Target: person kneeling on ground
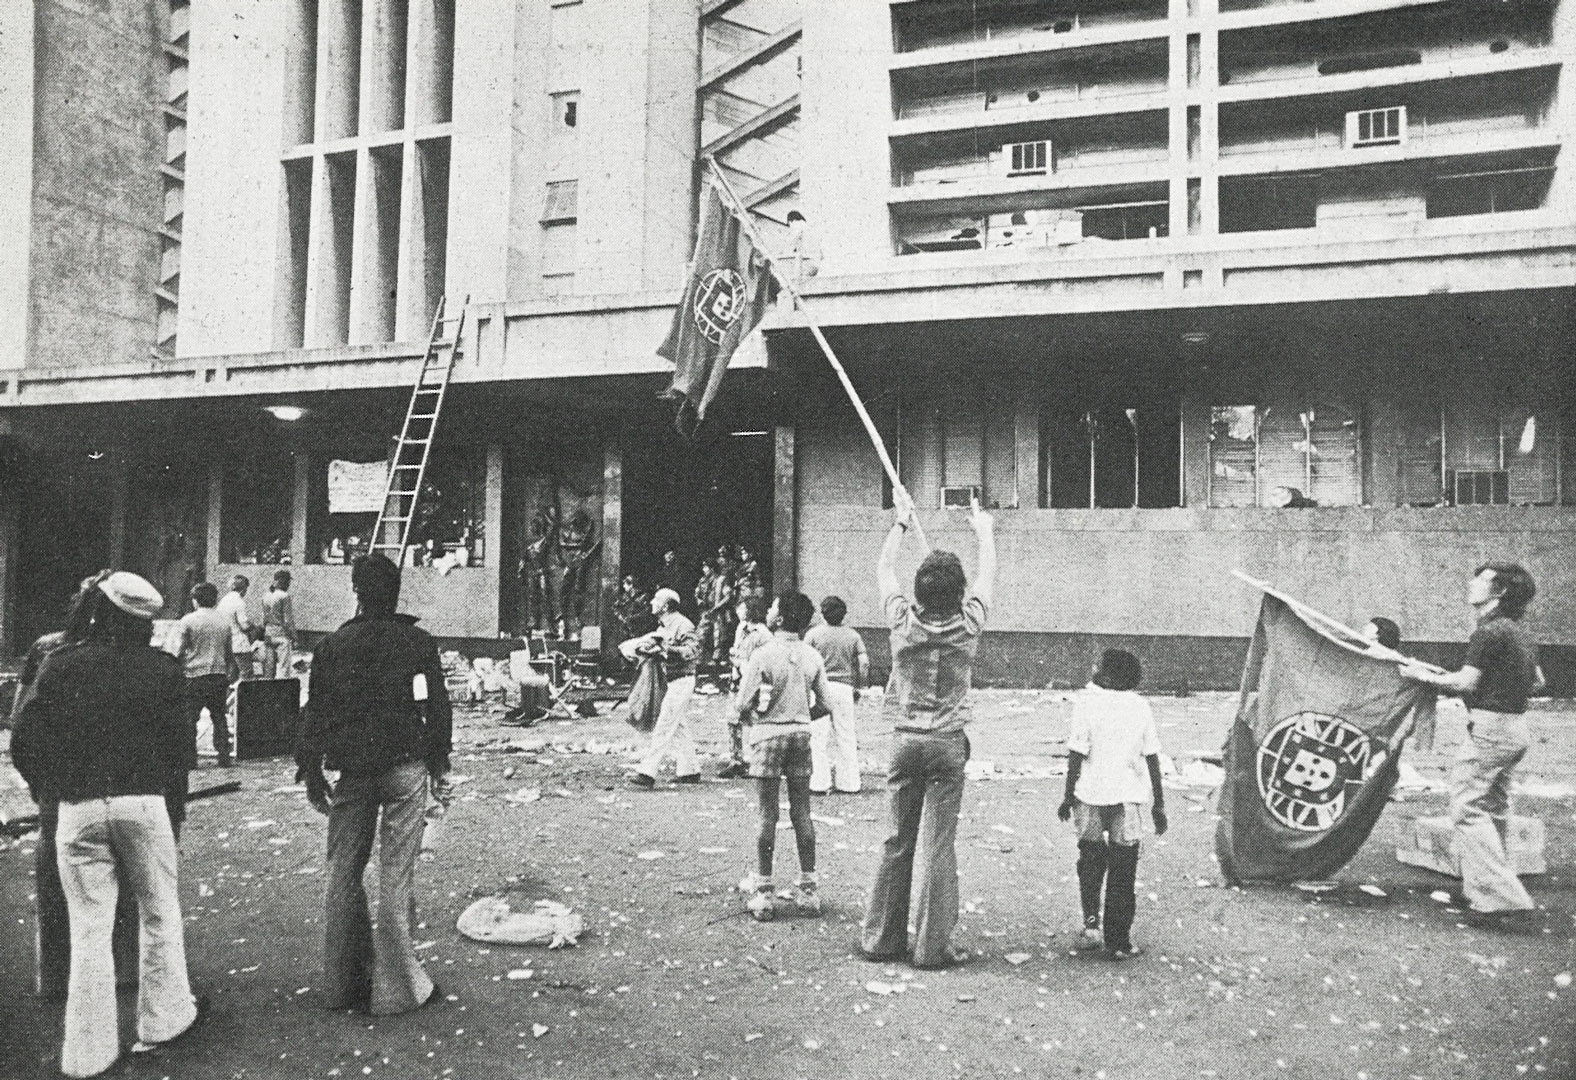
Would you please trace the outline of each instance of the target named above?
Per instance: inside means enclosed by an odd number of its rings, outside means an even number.
[[[1104,891],[1104,947],[1111,958],[1121,960],[1140,954],[1129,937],[1136,905],[1135,882],[1142,823],[1140,804],[1153,795],[1151,815],[1157,836],[1168,830],[1159,765],[1160,745],[1150,704],[1133,691],[1143,675],[1138,658],[1123,650],[1106,650],[1093,674],[1091,684],[1079,697],[1073,709],[1068,745],[1069,761],[1064,799],[1057,813],[1062,822],[1074,817],[1078,834],[1078,871],[1085,946],[1100,944],[1102,921],[1101,895]]]
[[[739,883],[752,916],[761,922],[773,918],[772,874],[779,807],[779,780],[786,777],[791,821],[796,840],[800,870],[795,900],[801,914],[820,914],[821,906],[817,890],[815,833],[810,811],[811,720],[825,712],[829,686],[821,654],[800,639],[814,616],[814,605],[804,593],[790,592],[778,596],[767,619],[778,627],[773,640],[755,650],[744,671],[738,699],[740,716],[747,726],[751,776],[756,779],[760,814],[760,829],[757,844],[757,872]]]
[[[318,645],[309,679],[310,697],[296,742],[296,758],[312,807],[328,816],[324,949],[324,977],[329,1009],[355,1009],[381,1015],[408,1012],[438,998],[439,992],[417,958],[411,935],[415,919],[414,874],[422,838],[429,783],[437,801],[447,803],[452,716],[436,642],[408,616],[395,614],[401,583],[399,568],[387,557],[376,553],[357,558],[351,573],[358,614]],[[362,880],[379,830],[381,816],[378,919],[374,935]],[[336,786],[329,786],[324,767],[341,772]]]

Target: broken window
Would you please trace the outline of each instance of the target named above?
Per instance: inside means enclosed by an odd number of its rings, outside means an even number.
[[[1041,419],[1042,474],[1046,490],[1041,504],[1053,508],[1157,508],[1181,506],[1180,465],[1180,408],[1174,401],[1128,407],[1108,405],[1080,411],[1075,407],[1050,407]]]
[[[451,554],[455,565],[482,566],[486,554],[485,519],[486,456],[484,448],[448,446],[433,449],[411,527],[411,547],[418,551],[414,557],[418,563],[430,563]]]
[[[1444,451],[1442,456],[1446,500],[1455,505],[1494,504],[1526,505],[1553,504],[1558,500],[1558,440],[1552,415],[1541,415],[1523,406],[1478,403],[1446,404],[1440,414]]]
[[[1212,406],[1209,438],[1210,492],[1210,507],[1249,507],[1257,505],[1258,427],[1258,409],[1251,405]]]
[[[1212,407],[1210,439],[1210,505],[1216,507],[1304,507],[1360,504],[1362,497],[1361,448],[1356,414],[1346,406],[1326,401],[1264,406],[1233,405]]]

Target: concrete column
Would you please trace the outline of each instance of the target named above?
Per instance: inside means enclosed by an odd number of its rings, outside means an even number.
[[[1039,412],[1037,402],[1020,398],[1016,405],[1014,415],[1014,439],[1016,478],[1016,507],[1020,509],[1038,508],[1041,482],[1039,443]]]
[[[222,500],[224,465],[221,457],[210,463],[208,475],[208,503],[206,521],[205,577],[211,578],[213,571],[224,560],[221,547]]]
[[[491,582],[493,596],[492,633],[496,634],[500,623],[503,585],[507,577],[503,563],[502,539],[504,530],[504,447],[496,442],[487,446],[484,500],[484,536],[487,542],[484,557],[485,570]]]
[[[31,308],[30,295],[32,200],[24,194],[33,191],[35,6],[32,0],[11,3],[0,21],[0,96],[8,105],[0,114],[0,142],[7,150],[0,158],[0,187],[13,193],[4,212],[6,243],[0,246],[0,369],[22,368],[26,359]],[[7,625],[0,614],[0,627]]]
[[[604,448],[603,505],[601,532],[602,545],[600,560],[600,622],[602,629],[602,656],[605,662],[612,663],[616,660],[619,626],[613,612],[614,601],[618,594],[621,575],[622,507],[623,464],[622,448],[616,439],[610,437]]]
[[[775,594],[797,587],[797,576],[795,445],[795,428],[791,425],[779,425],[775,428],[774,449],[773,525],[773,566],[771,592]]]
[[[1393,401],[1383,397],[1371,397],[1366,401],[1363,429],[1363,503],[1375,507],[1394,507],[1402,504],[1401,468],[1402,434],[1402,418]]]
[[[1181,403],[1181,461],[1183,502],[1186,507],[1207,508],[1209,499],[1209,433],[1211,409],[1208,397],[1197,393],[1185,395]]]
[[[123,568],[127,555],[127,526],[129,477],[127,464],[124,458],[117,454],[107,473],[109,513],[108,564],[115,569]]]
[[[292,453],[294,468],[292,495],[290,552],[292,561],[297,566],[307,563],[308,547],[308,519],[310,506],[311,480],[314,456],[304,450],[297,450]]]
[[[15,605],[20,515],[15,480],[0,475],[0,656],[14,656],[24,645],[18,641],[15,627],[16,609]]]

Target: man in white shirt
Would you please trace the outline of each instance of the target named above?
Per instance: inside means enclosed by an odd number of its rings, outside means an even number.
[[[1085,945],[1099,944],[1102,924],[1101,895],[1104,891],[1104,947],[1113,959],[1126,959],[1141,952],[1131,944],[1130,932],[1136,905],[1135,883],[1142,824],[1140,804],[1153,796],[1152,818],[1157,836],[1168,829],[1159,769],[1159,742],[1152,711],[1147,701],[1133,691],[1143,675],[1139,659],[1123,650],[1106,650],[1088,686],[1075,703],[1068,742],[1069,761],[1065,795],[1057,814],[1063,822],[1076,817],[1079,852],[1078,867]]]

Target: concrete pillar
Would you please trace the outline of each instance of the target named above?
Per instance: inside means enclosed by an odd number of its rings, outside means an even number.
[[[222,458],[210,462],[208,476],[208,502],[206,520],[206,540],[204,576],[211,580],[214,570],[225,559],[221,548],[222,499],[224,468]]]
[[[773,554],[771,591],[774,595],[796,587],[797,579],[795,444],[795,428],[791,425],[777,425],[774,435],[773,537]]]
[[[1020,509],[1038,508],[1041,482],[1039,443],[1039,410],[1036,402],[1021,397],[1016,404],[1014,415],[1014,439],[1016,478],[1016,507]]]
[[[496,633],[501,623],[501,605],[504,583],[508,578],[503,562],[504,509],[504,447],[496,442],[487,446],[484,498],[484,535],[485,539],[484,566],[492,585],[493,598],[492,633]]]
[[[107,495],[109,510],[108,566],[117,569],[123,568],[127,557],[127,522],[129,495],[129,476],[128,467],[124,457],[116,455],[107,473]]]
[[[306,450],[297,450],[292,453],[294,468],[291,511],[291,537],[289,549],[292,561],[297,566],[307,563],[308,547],[308,521],[310,508],[311,480],[314,458]]]
[[[602,544],[600,560],[600,624],[602,628],[602,655],[604,662],[615,663],[620,628],[613,611],[614,602],[618,594],[621,575],[622,505],[623,466],[622,448],[616,439],[609,438],[604,448],[603,499],[601,534]]]
[[[1208,397],[1195,392],[1184,396],[1181,405],[1181,460],[1183,504],[1188,507],[1203,508],[1209,505],[1209,436],[1211,409]]]
[[[18,545],[19,539],[19,510],[15,479],[0,476],[0,656],[11,656],[20,651],[24,644],[17,640],[15,598],[16,594]]]
[[[1401,466],[1402,462],[1402,416],[1393,401],[1382,397],[1372,397],[1366,402],[1363,428],[1363,503],[1375,507],[1394,507],[1402,504]]]

